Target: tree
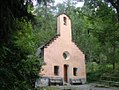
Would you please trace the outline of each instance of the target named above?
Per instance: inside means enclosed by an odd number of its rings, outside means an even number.
[[[53,38],[56,34],[56,18],[53,14],[52,10],[52,6],[49,6],[49,8],[47,8],[47,12],[46,13],[46,9],[45,11],[46,7],[41,5],[42,6],[38,6],[34,11],[35,16],[36,14],[35,18],[36,20],[33,26],[34,29],[33,34],[34,32],[35,42],[36,42],[38,46],[36,47],[38,47],[45,44],[50,41],[52,37]]]
[[[119,20],[119,0],[104,0],[107,2],[111,3],[111,5],[114,6],[112,7],[116,9],[118,17],[118,22]]]
[[[119,28],[118,26],[116,14],[114,10],[110,7],[108,7],[108,5],[104,3],[101,3],[95,14],[96,14],[95,17],[99,17],[97,19],[97,23],[98,24],[94,23],[96,32],[95,30],[94,32],[95,34],[98,39],[101,43],[103,45],[105,45],[106,49],[105,51],[107,51],[107,55],[105,55],[109,58],[107,58],[109,63],[110,62],[110,60],[113,65],[114,70],[115,68],[115,64],[117,61],[116,57],[117,58],[116,56],[115,58],[116,53],[119,53],[117,52],[118,48],[118,43],[116,42],[119,42],[117,38],[118,38],[118,34],[117,32],[119,31],[118,27]],[[110,55],[111,54],[113,55]]]
[[[98,7],[99,5],[100,7],[100,2],[102,2],[112,7],[116,12],[117,16],[117,20],[119,21],[119,0],[85,0],[85,5],[86,5],[92,9],[93,9],[94,12],[94,9]],[[90,4],[89,5],[89,3],[90,3]]]
[[[89,31],[93,36],[94,37],[96,38],[99,44],[98,43],[98,48],[100,48],[101,49],[97,49],[94,53],[98,54],[95,56],[98,56],[96,61],[99,61],[99,70],[101,70],[102,74],[105,73],[110,73],[110,75],[111,75],[113,71],[117,71],[118,69],[119,57],[117,55],[119,52],[118,53],[119,47],[119,42],[118,38],[119,34],[118,36],[119,29],[117,13],[114,8],[115,7],[110,6],[109,3],[101,1],[102,0],[89,0],[85,2],[85,6],[83,8],[90,12],[89,16],[88,13],[84,13],[84,15],[85,15],[89,18],[88,20],[92,23],[90,23],[92,27],[91,27]]]
[[[35,52],[37,48],[37,47],[34,36],[31,21],[35,20],[34,19],[34,15],[32,15],[31,10],[32,7],[33,9],[33,2],[30,0],[6,0],[4,1],[0,1],[0,42],[1,43],[0,48],[0,81],[1,79],[0,85],[2,90],[23,90],[30,89],[34,87],[34,85],[33,85],[35,81],[38,76],[38,73],[41,66],[42,60],[43,59],[40,59],[35,56]]]

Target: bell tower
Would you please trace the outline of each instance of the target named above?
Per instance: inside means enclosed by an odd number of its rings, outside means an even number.
[[[60,14],[57,18],[57,34],[59,34],[63,39],[72,40],[71,27],[71,22],[70,18],[65,14],[64,13]]]

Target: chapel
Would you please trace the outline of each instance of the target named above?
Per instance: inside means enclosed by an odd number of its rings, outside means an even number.
[[[46,44],[38,48],[38,55],[42,55],[40,56],[43,57],[44,63],[40,72],[39,71],[39,75],[42,77],[37,83],[37,84],[46,86],[49,85],[63,85],[67,83],[68,84],[73,84],[71,85],[80,84],[84,84],[86,81],[86,70],[85,61],[85,57],[84,53],[80,50],[72,39],[71,22],[70,17],[64,13],[63,13],[57,16],[57,32],[56,36],[52,39]]]

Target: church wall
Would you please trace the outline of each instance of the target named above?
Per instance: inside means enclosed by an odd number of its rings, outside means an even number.
[[[57,19],[57,34],[61,35],[60,36],[46,47],[44,49],[44,61],[46,65],[43,66],[42,68],[43,68],[40,73],[44,77],[59,77],[64,78],[64,65],[68,65],[68,82],[70,78],[85,78],[86,80],[86,76],[85,61],[85,57],[83,53],[81,51],[75,44],[76,43],[72,42],[71,27],[71,22],[69,18],[70,17],[68,17],[64,14],[60,15]],[[54,66],[59,66],[59,70],[57,71],[59,71],[58,75],[54,75]],[[69,56],[68,60],[65,59],[63,55],[63,54],[66,50],[69,54]],[[75,76],[73,71],[73,70],[75,70],[72,68],[77,68],[77,73]],[[66,17],[66,22],[64,25],[64,17]]]

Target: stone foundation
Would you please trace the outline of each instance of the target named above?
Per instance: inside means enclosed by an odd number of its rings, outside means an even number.
[[[41,78],[37,80],[36,79],[35,86],[36,87],[40,87],[53,85],[57,86],[55,85],[63,86],[65,84],[63,78],[59,77],[43,77]],[[75,78],[70,78],[69,81],[70,82],[66,84],[73,85],[77,85],[84,84],[86,82],[85,78],[77,78],[73,79]]]
[[[49,78],[47,77],[44,77],[37,79],[35,83],[35,87],[45,86],[49,86]]]

